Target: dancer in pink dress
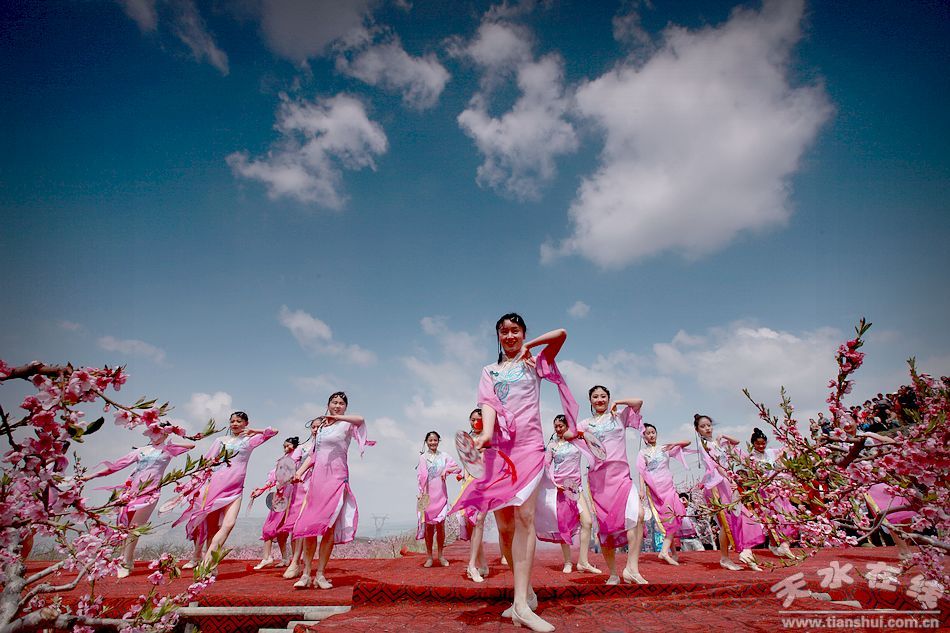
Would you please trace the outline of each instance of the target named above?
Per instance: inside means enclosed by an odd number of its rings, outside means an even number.
[[[437,431],[430,431],[425,437],[426,449],[420,456],[417,468],[417,478],[418,484],[417,499],[423,506],[420,513],[416,538],[425,540],[427,558],[423,565],[428,568],[432,566],[435,557],[443,568],[449,566],[449,561],[443,556],[445,537],[445,521],[449,510],[446,485],[446,477],[451,474],[459,475],[463,471],[451,456],[438,450],[441,438]],[[433,556],[433,540],[435,540],[437,554]]]
[[[623,581],[627,583],[647,584],[647,580],[639,573],[639,559],[643,536],[643,500],[631,477],[630,464],[627,457],[625,432],[627,427],[642,432],[642,419],[640,413],[643,401],[639,399],[622,399],[611,403],[609,390],[598,384],[588,391],[593,416],[578,423],[578,432],[596,436],[607,451],[606,459],[593,463],[588,472],[588,482],[598,523],[598,535],[609,573],[606,585],[620,584],[621,577],[616,573],[615,550],[629,543],[628,555],[622,574]]]
[[[305,476],[300,480],[295,476],[291,501],[286,510],[284,519],[278,529],[278,535],[282,535],[289,540],[291,553],[287,568],[282,575],[287,579],[296,579],[302,574],[303,539],[293,538],[293,529],[309,489],[310,478]],[[306,427],[309,433],[308,439],[294,450],[292,457],[298,467],[313,452],[318,427],[323,418],[317,418],[307,422]]]
[[[682,458],[684,448],[689,446],[689,440],[657,447],[657,431],[654,425],[645,422],[643,434],[645,445],[640,451],[637,460],[637,468],[640,476],[641,488],[641,497],[646,498],[649,508],[656,520],[656,524],[665,537],[658,557],[671,565],[680,564],[670,555],[670,549],[674,539],[680,531],[686,511],[676,489],[670,467],[670,460],[678,457]]]
[[[270,510],[262,527],[262,534],[261,538],[264,542],[264,549],[262,559],[253,569],[258,570],[271,566],[279,566],[288,564],[290,555],[287,542],[287,532],[280,533],[279,529],[285,520],[287,508],[285,507],[280,510]],[[268,490],[273,488],[276,483],[277,465],[268,474],[265,485],[251,492],[251,497],[256,498]],[[283,444],[284,457],[290,458],[299,444],[299,438],[295,436],[286,439]],[[272,549],[275,541],[277,542],[281,558],[275,561],[272,556]]]
[[[485,521],[487,514],[469,506],[456,513],[459,523],[459,540],[470,540],[470,557],[466,572],[467,577],[477,583],[482,583],[489,573],[489,569],[483,541]],[[470,436],[476,437],[483,431],[482,413],[480,408],[476,408],[470,413],[469,420],[471,429]],[[474,479],[470,474],[466,473],[459,496],[459,498]]]
[[[130,501],[119,509],[118,523],[123,526],[138,527],[147,523],[159,500],[161,490],[160,486],[165,471],[172,458],[180,455],[195,447],[193,442],[175,443],[167,441],[171,433],[185,438],[185,431],[179,427],[166,423],[150,424],[144,432],[150,441],[149,445],[134,450],[114,462],[104,461],[100,470],[86,477],[87,480],[112,474],[135,464],[129,477],[122,485],[103,488],[121,490],[134,495]],[[129,575],[134,563],[134,553],[138,540],[138,536],[130,535],[123,549],[124,563],[117,569],[117,576],[122,579]],[[200,439],[200,434],[193,439]]]
[[[595,460],[581,439],[567,440],[568,423],[564,415],[557,415],[553,420],[554,434],[549,440],[546,458],[548,476],[556,486],[556,494],[549,494],[544,504],[554,505],[557,519],[557,531],[552,533],[539,533],[538,538],[542,541],[560,543],[564,562],[563,573],[571,573],[573,569],[570,547],[576,534],[580,534],[577,570],[600,574],[600,570],[589,563],[589,550],[592,528],[592,515],[587,498],[583,492],[581,473],[581,454],[585,455],[589,464],[593,464]]]
[[[512,313],[503,316],[495,323],[499,350],[498,361],[483,368],[477,397],[483,414],[483,431],[475,440],[476,449],[491,447],[484,452],[485,474],[467,486],[452,511],[471,506],[482,512],[495,511],[502,552],[513,568],[514,602],[502,615],[535,631],[553,631],[554,627],[535,613],[537,597],[530,585],[536,541],[535,514],[540,485],[554,486],[544,475],[545,446],[540,415],[540,382],[543,377],[557,384],[563,407],[569,392],[553,361],[568,335],[564,329],[555,330],[526,342],[526,324],[520,315]],[[544,349],[535,359],[530,349],[544,345]]]
[[[751,459],[759,463],[765,470],[773,471],[781,468],[781,462],[782,450],[767,448],[768,438],[757,426],[753,431],[750,441],[752,448],[750,455]],[[780,521],[780,525],[776,529],[768,530],[769,548],[774,555],[795,559],[795,555],[790,550],[789,542],[797,538],[797,529],[787,521]],[[770,503],[773,509],[787,516],[794,516],[795,510],[790,501],[785,498],[776,498]]]
[[[188,538],[193,541],[195,548],[193,559],[183,567],[193,568],[200,558],[203,565],[209,566],[214,552],[223,547],[234,526],[240,511],[248,462],[254,449],[278,433],[271,427],[261,430],[248,428],[249,420],[246,413],[238,411],[231,414],[229,422],[230,431],[227,437],[216,439],[204,457],[209,460],[216,459],[224,448],[231,456],[228,463],[218,465],[198,496],[191,505],[173,525],[185,523]]]
[[[699,453],[703,472],[701,483],[707,504],[731,505],[736,498],[732,483],[722,465],[726,462],[727,450],[739,442],[727,436],[721,436],[717,441],[713,441],[713,422],[708,416],[698,414],[694,416],[694,427],[700,439]],[[719,523],[720,566],[732,570],[743,569],[731,561],[728,555],[730,542],[739,553],[739,560],[755,571],[760,570],[751,548],[765,541],[765,536],[762,528],[741,504],[737,503],[730,508],[719,510],[715,514]]]
[[[362,416],[345,414],[349,400],[344,392],[335,392],[328,400],[327,413],[318,420],[313,451],[304,460],[298,470],[295,478],[301,480],[310,469],[309,486],[299,515],[295,521],[293,534],[294,538],[305,539],[303,545],[303,573],[293,587],[301,589],[316,585],[323,590],[333,587],[323,574],[334,545],[350,542],[355,536],[358,524],[358,510],[355,497],[349,485],[348,450],[351,440],[355,438],[362,454],[365,446],[376,444],[367,439],[365,422]],[[318,563],[315,575],[311,575],[313,559],[317,552],[317,538],[320,538]]]

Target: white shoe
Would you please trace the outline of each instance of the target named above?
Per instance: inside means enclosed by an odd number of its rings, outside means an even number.
[[[448,567],[450,563],[449,562],[446,558],[440,556],[439,561],[440,565],[444,567]]]
[[[481,575],[479,569],[469,566],[466,570],[466,574],[468,578],[477,583],[485,582]]]
[[[573,568],[572,563],[568,562],[569,563],[565,563],[563,567],[562,572],[568,574],[572,572]]]
[[[197,565],[197,561],[191,560],[190,560],[183,565],[182,564],[182,569],[187,569],[185,570],[194,569]]]
[[[544,620],[530,609],[526,612],[518,612],[513,606],[511,617],[514,624],[519,627],[524,626],[535,632],[544,633],[552,633],[556,628],[548,622]]]
[[[327,590],[333,588],[332,583],[326,579],[324,575],[319,575],[314,578],[314,582],[320,589]]]
[[[576,569],[579,571],[592,573],[596,574],[600,574],[601,570],[595,567],[588,563],[582,563],[578,562]]]
[[[254,570],[260,570],[266,567],[272,566],[276,563],[271,557],[266,559],[262,559],[258,564],[253,567]]]
[[[619,585],[620,583],[620,577],[616,575],[611,575],[604,584],[609,585]]]
[[[735,571],[741,571],[742,567],[733,562],[728,558],[724,557],[720,559],[720,566],[728,570]]]
[[[303,589],[310,588],[312,585],[309,575],[305,574],[300,576],[300,579],[292,585],[296,589]]]
[[[482,567],[478,568],[478,570],[482,578],[487,578],[489,575],[489,568],[487,565]]]
[[[798,559],[795,555],[790,549],[790,547],[787,542],[783,542],[775,551],[776,555],[779,556],[791,559]]]
[[[743,550],[739,555],[740,562],[746,565],[754,571],[762,571],[757,562],[753,553],[749,550]]]
[[[623,581],[628,584],[637,584],[642,585],[649,584],[647,580],[638,572],[634,573],[629,572],[625,567],[622,573]]]
[[[533,611],[538,608],[538,598],[536,593],[532,592],[532,594],[528,596],[527,603],[529,608]],[[513,608],[514,610],[514,605],[513,605],[502,612],[502,617],[507,618],[512,618]]]
[[[680,564],[667,553],[662,552],[658,554],[658,558],[666,562],[671,565],[677,566]]]
[[[286,579],[292,579],[298,577],[301,573],[300,567],[297,563],[293,563],[283,572],[282,577]]]
[[[117,579],[121,579],[125,578],[129,576],[131,571],[129,568],[124,565],[120,565],[117,569],[116,573]]]

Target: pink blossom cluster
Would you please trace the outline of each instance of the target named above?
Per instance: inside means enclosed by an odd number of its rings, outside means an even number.
[[[7,592],[20,585],[25,595],[11,597],[20,604],[14,619],[37,613],[48,623],[70,610],[49,593],[58,590],[51,584],[48,592],[10,581],[26,578],[23,562],[35,536],[51,536],[64,560],[53,565],[51,578],[68,571],[75,575],[71,585],[88,582],[90,590],[72,611],[76,631],[92,631],[104,611],[102,597],[94,595],[95,581],[114,573],[121,561],[119,552],[131,529],[118,524],[114,511],[133,497],[128,493],[100,507],[91,507],[83,497],[84,483],[82,465],[75,463],[76,475],[68,475],[70,443],[96,432],[103,420],[85,423],[83,412],[75,409],[78,404],[103,401],[105,411],[116,409],[116,422],[131,427],[144,425],[150,437],[171,433],[184,434],[184,429],[161,422],[167,406],[158,407],[142,400],[131,406],[119,405],[106,395],[107,390],[119,391],[128,378],[123,368],[51,367],[38,362],[14,368],[0,360],[0,383],[14,379],[29,380],[36,392],[24,398],[20,406],[26,415],[15,421],[4,412],[1,424],[9,446],[0,459],[0,591]],[[167,553],[152,563],[152,591],[127,613],[127,631],[171,631],[177,621],[176,607],[193,600],[213,579],[193,583],[186,591],[174,596],[159,596],[156,589],[180,573]],[[0,619],[0,628],[6,629],[12,622]]]
[[[930,579],[950,586],[943,562],[948,551],[947,538],[950,533],[950,427],[946,424],[950,408],[950,391],[947,384],[917,373],[914,363],[910,362],[911,385],[918,404],[909,421],[886,433],[885,442],[871,440],[856,431],[868,411],[858,411],[856,415],[844,405],[843,399],[853,388],[852,374],[863,364],[864,354],[859,351],[869,325],[862,321],[856,329],[858,337],[840,346],[836,355],[839,369],[837,379],[830,382],[829,408],[834,425],[826,436],[817,428],[807,437],[799,432],[790,401],[783,392],[782,417],[773,415],[764,405],[755,402],[760,418],[770,425],[783,450],[778,469],[774,470],[739,452],[730,455],[724,470],[736,484],[741,501],[769,531],[775,533],[794,527],[799,543],[806,548],[855,545],[860,539],[880,529],[887,518],[874,514],[868,502],[870,488],[881,489],[901,507],[889,507],[889,515],[901,510],[914,513],[909,523],[888,523],[889,533],[902,537],[917,545],[917,553],[903,565],[905,570],[915,565]]]

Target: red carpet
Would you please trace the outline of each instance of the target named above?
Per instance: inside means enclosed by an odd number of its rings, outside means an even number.
[[[762,572],[723,570],[718,564],[718,552],[682,553],[679,567],[668,566],[651,554],[642,555],[641,571],[651,584],[644,586],[604,586],[605,575],[562,573],[560,550],[547,548],[539,549],[532,581],[540,599],[539,614],[564,631],[658,631],[673,628],[696,630],[728,627],[731,633],[746,631],[776,631],[783,628],[782,601],[770,588],[793,574],[803,573],[808,590],[830,594],[832,600],[856,600],[863,610],[886,608],[908,611],[923,608],[907,594],[909,576],[893,591],[871,588],[863,576],[868,564],[896,561],[894,548],[827,549],[796,567],[786,569],[771,553],[756,551],[761,562],[777,565]],[[464,577],[468,548],[464,542],[446,549],[451,567],[422,568],[422,555],[409,555],[399,559],[332,559],[326,573],[335,586],[332,590],[293,590],[291,582],[280,577],[282,570],[252,571],[253,561],[225,561],[219,570],[218,581],[198,598],[200,606],[353,605],[353,611],[329,618],[312,630],[361,631],[481,631],[516,630],[499,614],[511,601],[511,571],[498,563],[497,549],[490,548],[491,574],[484,584],[476,584]],[[103,581],[96,586],[119,617],[135,597],[147,591],[147,567],[142,562],[128,579]],[[255,631],[260,626],[284,626],[272,617],[199,621],[203,631]],[[819,569],[828,568],[832,561],[855,566],[850,575],[855,582],[837,589],[822,589]],[[854,612],[856,608],[811,598],[799,598],[787,609]],[[945,596],[938,606],[939,616],[941,625],[947,622],[948,601]],[[181,578],[168,589],[169,594],[183,589],[189,581]],[[592,555],[592,563],[604,569],[602,556]],[[849,630],[901,630],[871,626]],[[32,562],[29,569],[38,570],[46,564]],[[802,630],[826,627],[796,627]]]

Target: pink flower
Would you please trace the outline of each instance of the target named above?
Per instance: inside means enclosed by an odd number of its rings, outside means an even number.
[[[149,582],[153,585],[157,586],[165,584],[166,580],[165,575],[160,571],[155,571],[147,577],[148,582]]]

